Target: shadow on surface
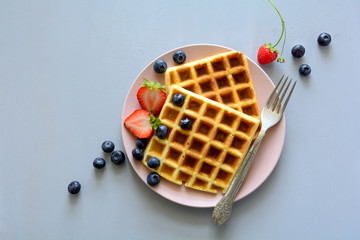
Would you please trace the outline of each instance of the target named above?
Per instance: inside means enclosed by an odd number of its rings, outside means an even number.
[[[131,171],[132,181],[137,185],[136,188],[143,199],[148,199],[144,202],[145,206],[147,204],[152,210],[158,214],[166,215],[166,218],[171,219],[175,219],[189,225],[206,225],[211,224],[211,215],[212,209],[208,208],[195,208],[181,205],[173,202],[161,196],[155,192],[150,188],[141,180],[133,169]],[[204,215],[207,215],[207,217],[203,218]],[[161,179],[165,182],[167,180]]]
[[[277,169],[282,168],[278,166],[281,165],[281,155],[279,161],[279,162],[267,179],[261,186],[252,193],[246,197],[238,201],[233,204],[232,213],[228,220],[223,224],[219,226],[214,224],[213,224],[212,230],[217,239],[228,239],[228,235],[231,235],[232,230],[230,229],[237,228],[241,228],[241,226],[248,225],[247,221],[246,216],[251,215],[251,212],[256,208],[264,203],[264,201],[270,193],[271,189],[271,185],[272,185],[277,175]],[[212,215],[212,208],[211,213]]]
[[[73,205],[77,204],[78,200],[79,202],[79,197],[81,197],[80,194],[81,196],[81,192],[80,192],[76,194],[69,194],[69,201],[71,205]]]
[[[104,174],[104,173],[106,169],[107,168],[112,167],[107,165],[109,165],[108,162],[107,162],[105,167],[101,169],[98,169],[94,168],[94,172],[93,170],[96,180],[101,180],[103,178]]]

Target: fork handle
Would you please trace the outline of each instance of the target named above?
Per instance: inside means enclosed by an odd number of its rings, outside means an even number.
[[[248,152],[244,160],[241,165],[236,172],[230,184],[228,189],[222,198],[217,204],[213,210],[212,219],[215,224],[220,225],[224,223],[229,217],[231,213],[233,202],[236,195],[244,180],[251,165],[258,149],[263,138],[265,134],[265,131],[261,130]]]

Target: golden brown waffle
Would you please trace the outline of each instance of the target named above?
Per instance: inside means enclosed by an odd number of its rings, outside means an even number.
[[[168,86],[176,84],[188,90],[238,110],[246,114],[260,119],[260,111],[258,106],[258,102],[251,77],[247,60],[243,53],[236,51],[230,51],[187,63],[177,66],[169,68],[166,72],[165,79],[165,84]]]
[[[169,88],[168,96],[159,116],[162,124],[167,126],[168,132],[166,139],[159,139],[155,134],[150,140],[144,152],[143,163],[147,166],[148,159],[152,157],[156,157],[160,160],[161,164],[157,169],[150,169],[157,172],[164,178],[179,185],[185,182],[185,186],[204,191],[216,193],[218,188],[225,192],[237,169],[243,160],[259,124],[259,120],[255,118],[199,95],[195,94],[176,85],[174,85]],[[171,98],[175,93],[181,93],[185,96],[185,100],[182,106],[176,106],[172,103]],[[179,124],[180,120],[185,117],[191,119],[192,123],[191,129],[187,130],[181,128]]]

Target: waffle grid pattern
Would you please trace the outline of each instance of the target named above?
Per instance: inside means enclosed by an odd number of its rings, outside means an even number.
[[[204,191],[216,193],[218,188],[225,193],[234,174],[244,158],[259,124],[259,120],[235,110],[186,90],[178,86],[174,85],[170,89],[168,96],[159,117],[162,123],[168,127],[168,134],[166,139],[159,139],[155,134],[150,140],[144,154],[143,163],[147,166],[148,159],[152,157],[158,157],[162,164],[156,169],[150,169],[157,172],[164,178],[179,185],[185,182],[185,186]],[[171,101],[171,97],[177,93],[181,93],[185,96],[185,100],[182,106],[175,106]],[[182,129],[179,125],[180,120],[187,116],[192,122],[192,128],[188,130]]]
[[[178,85],[190,91],[228,106],[246,114],[260,119],[260,112],[256,95],[251,77],[247,60],[244,54],[237,51],[232,51],[224,53],[169,68],[166,73],[165,79],[165,83],[167,86],[174,85]]]

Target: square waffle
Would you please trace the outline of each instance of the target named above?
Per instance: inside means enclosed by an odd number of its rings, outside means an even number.
[[[161,164],[158,168],[150,170],[157,172],[164,178],[172,182],[181,185],[183,182],[188,187],[208,192],[216,193],[217,189],[221,189],[223,193],[226,191],[237,169],[243,160],[250,145],[260,122],[258,119],[245,114],[219,103],[194,93],[174,84],[169,89],[168,96],[159,116],[162,124],[167,126],[168,130],[166,139],[159,139],[155,134],[150,140],[144,152],[143,163],[147,166],[148,159],[152,157],[156,157],[160,160]],[[172,96],[178,93],[184,94],[185,98],[184,103],[180,106],[174,105],[171,100]],[[180,120],[185,117],[189,118],[192,122],[192,128],[187,130],[181,128],[179,124]]]
[[[167,86],[178,85],[190,91],[228,106],[253,117],[260,119],[260,111],[258,106],[258,102],[250,73],[248,63],[244,54],[237,51],[230,51],[228,52],[219,54],[198,60],[189,62],[181,65],[168,68],[165,75],[165,83]]]

